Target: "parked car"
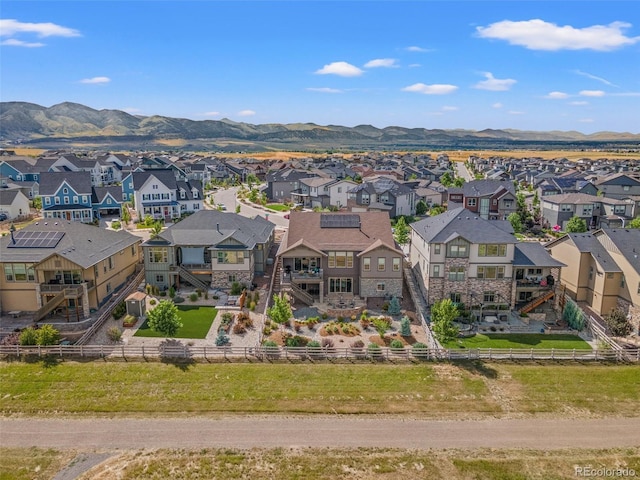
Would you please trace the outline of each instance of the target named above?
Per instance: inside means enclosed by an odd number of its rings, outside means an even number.
[[[3,213],[0,213],[0,221],[4,221],[9,219],[8,218],[7,214]]]

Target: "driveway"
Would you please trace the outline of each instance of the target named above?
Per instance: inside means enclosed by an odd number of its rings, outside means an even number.
[[[50,419],[6,418],[0,419],[0,447],[33,447],[71,449],[117,448],[122,449],[163,448],[195,448],[218,447],[240,448],[307,447],[452,448],[525,448],[549,450],[576,447],[594,449],[637,446],[640,442],[640,418],[580,419],[491,419],[475,421],[450,421],[424,420],[385,416],[326,416],[300,417],[292,416],[253,416],[210,418],[136,419],[78,419],[68,418]]]

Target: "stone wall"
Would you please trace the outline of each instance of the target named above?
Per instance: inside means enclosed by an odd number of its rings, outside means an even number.
[[[378,297],[383,297],[388,295],[402,298],[402,292],[403,278],[388,278],[384,279],[366,278],[360,278],[360,296],[365,298]],[[377,291],[377,283],[385,283],[385,291]]]
[[[629,320],[632,326],[632,332],[636,335],[640,335],[640,307],[636,306],[622,298],[618,297],[617,302],[617,308],[624,312]]]
[[[229,275],[235,275],[236,281],[248,287],[252,284],[252,274],[248,271],[225,271],[223,272],[212,272],[212,278],[211,285],[213,288],[224,289],[230,289],[233,283],[228,280]]]

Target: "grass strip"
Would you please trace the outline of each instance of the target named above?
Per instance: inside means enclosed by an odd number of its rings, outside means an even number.
[[[188,306],[178,305],[180,319],[183,325],[177,332],[174,337],[179,338],[204,339],[209,331],[217,314],[217,309],[205,306]],[[133,336],[139,337],[160,338],[165,338],[164,334],[151,330],[146,319]]]
[[[457,339],[446,344],[446,348],[464,348],[469,349],[473,348],[522,349],[562,349],[591,350],[591,346],[585,341],[577,335],[557,334],[477,334],[472,337]]]

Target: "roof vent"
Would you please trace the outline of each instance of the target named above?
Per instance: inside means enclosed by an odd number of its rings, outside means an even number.
[[[58,225],[58,222],[55,222],[54,225]]]
[[[48,222],[44,222],[44,225],[48,225]]]

